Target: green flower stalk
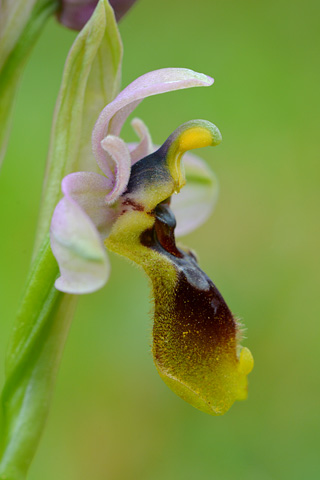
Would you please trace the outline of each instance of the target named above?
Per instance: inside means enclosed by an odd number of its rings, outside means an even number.
[[[24,300],[18,313],[13,337],[8,352],[6,362],[6,381],[1,398],[0,449],[0,478],[9,480],[24,479],[34,455],[40,439],[48,413],[52,394],[63,348],[75,308],[75,297],[65,295],[57,291],[49,281],[43,281],[47,277],[53,277],[57,275],[57,264],[48,245],[43,247],[37,258],[27,284]]]

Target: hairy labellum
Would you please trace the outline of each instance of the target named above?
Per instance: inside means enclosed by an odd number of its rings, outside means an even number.
[[[169,206],[170,197],[174,192],[178,192],[185,182],[182,166],[180,164],[182,154],[189,148],[218,144],[221,139],[219,131],[213,125],[203,121],[196,121],[185,124],[176,131],[158,151],[136,163],[133,167],[127,190],[123,195],[122,212],[115,224],[106,242],[108,248],[133,260],[144,269],[152,281],[154,302],[153,353],[156,366],[161,377],[177,394],[199,409],[214,415],[224,414],[236,400],[247,398],[247,375],[253,367],[252,356],[248,349],[239,347],[239,327],[219,291],[205,273],[201,270],[193,253],[187,249],[177,246],[174,238],[175,218]]]

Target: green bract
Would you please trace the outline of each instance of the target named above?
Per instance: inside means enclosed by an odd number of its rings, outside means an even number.
[[[89,144],[91,132],[95,119],[105,103],[111,100],[118,91],[120,79],[122,48],[121,42],[113,12],[107,0],[100,0],[93,16],[77,38],[68,57],[56,109],[46,178],[35,258],[29,277],[20,310],[17,317],[13,336],[7,354],[5,384],[1,401],[0,478],[13,480],[24,479],[35,452],[46,418],[49,407],[51,394],[65,338],[68,331],[74,305],[74,297],[58,292],[53,286],[58,273],[58,268],[47,239],[51,215],[60,195],[60,184],[63,177],[88,162],[88,168],[91,161]]]
[[[121,78],[122,46],[121,40],[114,14],[107,0],[100,0],[94,14],[83,30],[79,34],[68,55],[55,112],[49,152],[47,171],[44,187],[42,208],[40,212],[40,221],[36,245],[40,244],[48,231],[53,211],[61,195],[60,186],[63,177],[72,172],[80,170],[91,170],[96,164],[91,149],[91,132],[100,112],[106,104],[110,103],[119,91]]]

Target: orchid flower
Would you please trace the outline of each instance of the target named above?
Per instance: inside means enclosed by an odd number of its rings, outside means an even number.
[[[153,353],[155,364],[162,379],[180,396],[201,410],[214,415],[224,414],[235,400],[246,398],[247,376],[254,364],[249,350],[240,346],[240,328],[218,290],[198,265],[195,254],[185,247],[176,244],[175,236],[187,233],[203,223],[210,214],[217,197],[217,183],[215,177],[202,160],[187,152],[192,149],[221,143],[221,135],[216,126],[203,120],[188,121],[172,133],[161,147],[154,146],[148,130],[141,120],[134,119],[132,124],[140,139],[138,144],[126,144],[120,137],[122,125],[138,104],[147,96],[195,86],[210,86],[213,81],[210,77],[184,69],[164,69],[149,73],[137,79],[119,94],[122,58],[122,42],[116,23],[135,0],[110,0],[114,11],[107,0],[0,0],[0,122],[3,126],[0,136],[0,160],[4,154],[15,92],[29,51],[47,18],[59,9],[60,22],[78,30],[88,21],[77,37],[67,59],[55,111],[33,260],[6,357],[5,380],[0,402],[0,478],[25,479],[46,421],[58,368],[77,300],[77,294],[95,291],[107,281],[110,269],[106,248],[130,259],[142,267],[152,281],[154,302]],[[51,220],[51,245],[47,237]],[[89,148],[92,129],[93,154]],[[61,180],[63,195],[61,200],[60,186]],[[106,104],[97,121],[98,114]]]
[[[51,223],[51,247],[60,267],[61,276],[56,280],[56,288],[64,292],[80,294],[94,291],[103,286],[108,279],[109,265],[105,247],[132,260],[142,267],[152,280],[154,301],[153,353],[156,366],[163,380],[180,396],[201,410],[214,415],[224,414],[236,399],[246,398],[247,376],[254,364],[249,349],[239,347],[240,328],[216,287],[200,268],[193,253],[189,249],[176,246],[174,232],[176,224],[174,210],[178,218],[177,233],[184,233],[198,226],[207,216],[216,197],[216,182],[210,171],[200,159],[186,152],[192,149],[219,144],[221,140],[220,132],[212,123],[201,120],[187,122],[172,133],[163,145],[155,151],[148,131],[142,121],[135,119],[132,125],[140,137],[139,145],[127,144],[119,137],[123,123],[141,100],[147,96],[174,89],[213,84],[211,78],[185,69],[162,69],[142,76],[127,87],[101,112],[92,134],[93,151],[102,174],[94,172],[79,172],[68,175],[62,182],[63,198],[56,207]],[[185,186],[189,171],[205,185],[205,195],[196,198],[201,188],[187,185],[181,196],[185,200],[178,203],[170,199]],[[184,154],[184,166],[180,160]]]
[[[60,266],[61,276],[56,282],[56,288],[67,293],[89,293],[102,287],[108,279],[110,269],[104,242],[121,210],[119,199],[127,187],[132,166],[143,157],[153,152],[154,148],[148,130],[141,120],[135,119],[132,123],[135,130],[141,139],[139,144],[126,144],[119,136],[123,124],[128,116],[144,97],[169,91],[196,86],[209,86],[214,82],[210,77],[185,69],[167,68],[148,73],[138,78],[128,86],[101,112],[93,131],[93,151],[103,175],[93,172],[81,172],[69,174],[62,181],[63,198],[55,209],[51,226],[51,246]],[[201,159],[189,154],[185,160],[187,171],[194,180],[186,190],[183,201],[176,204],[177,215],[181,222],[178,233],[187,233],[195,228],[209,216],[217,196],[217,183],[215,177]],[[195,210],[199,213],[194,216]]]

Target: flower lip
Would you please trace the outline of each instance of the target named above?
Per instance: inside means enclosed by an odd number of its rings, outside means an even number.
[[[252,356],[248,349],[243,347],[238,357],[239,343],[239,326],[217,288],[209,278],[200,268],[195,257],[191,251],[176,245],[174,235],[175,219],[167,200],[159,204],[150,212],[134,207],[123,212],[107,241],[107,245],[114,251],[127,256],[142,266],[151,278],[153,285],[154,303],[153,354],[156,367],[161,377],[175,393],[195,407],[212,415],[220,415],[226,412],[236,400],[246,399],[247,393],[247,375],[252,370],[253,364]],[[132,234],[136,240],[131,247],[125,243]]]
[[[200,268],[194,254],[187,248],[176,245],[174,233],[176,222],[170,207],[170,197],[176,189],[184,184],[184,177],[180,161],[185,149],[218,144],[221,140],[220,131],[213,125],[200,119],[180,126],[157,151],[142,159],[133,166],[128,186],[122,197],[123,210],[105,243],[110,249],[131,259],[143,268],[152,280],[154,299],[153,354],[156,367],[161,377],[175,393],[195,407],[212,415],[223,415],[235,401],[247,398],[247,375],[253,367],[253,361],[249,350],[240,347],[239,343],[241,330],[219,291],[210,279]]]
[[[141,243],[169,260],[176,272],[176,281],[174,289],[171,293],[167,292],[165,305],[157,285],[157,280],[153,279],[155,286],[155,319],[153,331],[153,354],[156,366],[162,379],[180,396],[197,408],[212,415],[220,415],[226,412],[234,401],[247,398],[247,384],[246,375],[252,370],[253,364],[252,356],[248,348],[242,348],[239,359],[237,355],[239,336],[239,327],[218,289],[209,278],[200,268],[194,255],[186,248],[182,249],[176,246],[174,236],[175,220],[169,204],[163,204],[157,206],[154,212],[155,222],[153,227],[141,235]]]

